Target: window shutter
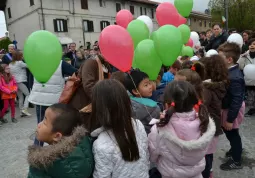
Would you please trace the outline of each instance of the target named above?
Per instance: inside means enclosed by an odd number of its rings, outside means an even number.
[[[143,15],[143,10],[141,6],[140,9],[140,15]]]
[[[111,25],[110,24],[109,20],[108,22],[107,20],[107,26]]]
[[[54,32],[58,32],[57,24],[57,20],[55,18],[53,21],[54,28]]]
[[[100,26],[102,32],[103,29],[103,21],[100,21]]]
[[[88,9],[88,0],[81,0],[81,9]]]
[[[68,29],[67,20],[63,20],[63,28],[64,32],[68,32]]]
[[[94,32],[94,28],[93,21],[88,21],[88,32]]]
[[[130,6],[130,11],[134,16],[134,6]]]

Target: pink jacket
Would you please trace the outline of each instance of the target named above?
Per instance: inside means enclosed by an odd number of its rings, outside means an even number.
[[[8,94],[11,94],[12,90],[13,91],[17,92],[18,89],[16,81],[14,77],[12,77],[12,78],[8,84],[6,83],[3,76],[1,74],[0,79],[0,88],[1,92]]]
[[[153,126],[149,135],[149,147],[151,163],[152,162],[156,163],[158,169],[162,175],[163,178],[202,178],[201,174],[205,167],[205,162],[204,157],[206,154],[207,149],[210,143],[214,136],[216,129],[215,124],[211,118],[209,124],[206,134],[205,132],[201,137],[199,128],[200,122],[195,111],[187,113],[175,113],[172,117],[169,123],[164,128],[160,128],[155,125]]]

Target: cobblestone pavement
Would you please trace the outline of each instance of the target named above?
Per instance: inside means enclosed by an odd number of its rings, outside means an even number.
[[[35,129],[36,123],[36,119],[34,110],[30,110],[34,117],[26,118],[18,118],[19,122],[15,124],[10,122],[1,127],[0,128],[0,178],[23,178],[27,177],[28,165],[26,161],[27,150],[27,146],[33,143],[33,136]],[[218,151],[215,155],[214,168],[214,178],[255,178],[255,117],[251,118],[246,118],[241,129],[242,140],[244,149],[245,149],[243,157],[244,157],[244,167],[242,170],[234,171],[223,171],[219,170],[219,165],[223,162],[225,152],[229,149],[229,143],[225,136],[221,136],[220,142],[218,147]],[[9,113],[6,117],[10,120]]]

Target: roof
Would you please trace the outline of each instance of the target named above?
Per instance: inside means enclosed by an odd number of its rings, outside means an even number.
[[[4,11],[6,6],[7,0],[0,0],[0,10],[3,10]]]
[[[129,0],[131,1],[141,3],[147,4],[156,5],[160,4],[161,3],[149,0]]]

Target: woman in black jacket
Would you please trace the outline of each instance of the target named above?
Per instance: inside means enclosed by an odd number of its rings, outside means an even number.
[[[224,33],[220,24],[214,24],[213,27],[213,34],[210,40],[208,45],[205,48],[206,51],[208,51],[212,49],[217,50],[220,45],[226,42],[228,38],[228,35],[225,31]]]

